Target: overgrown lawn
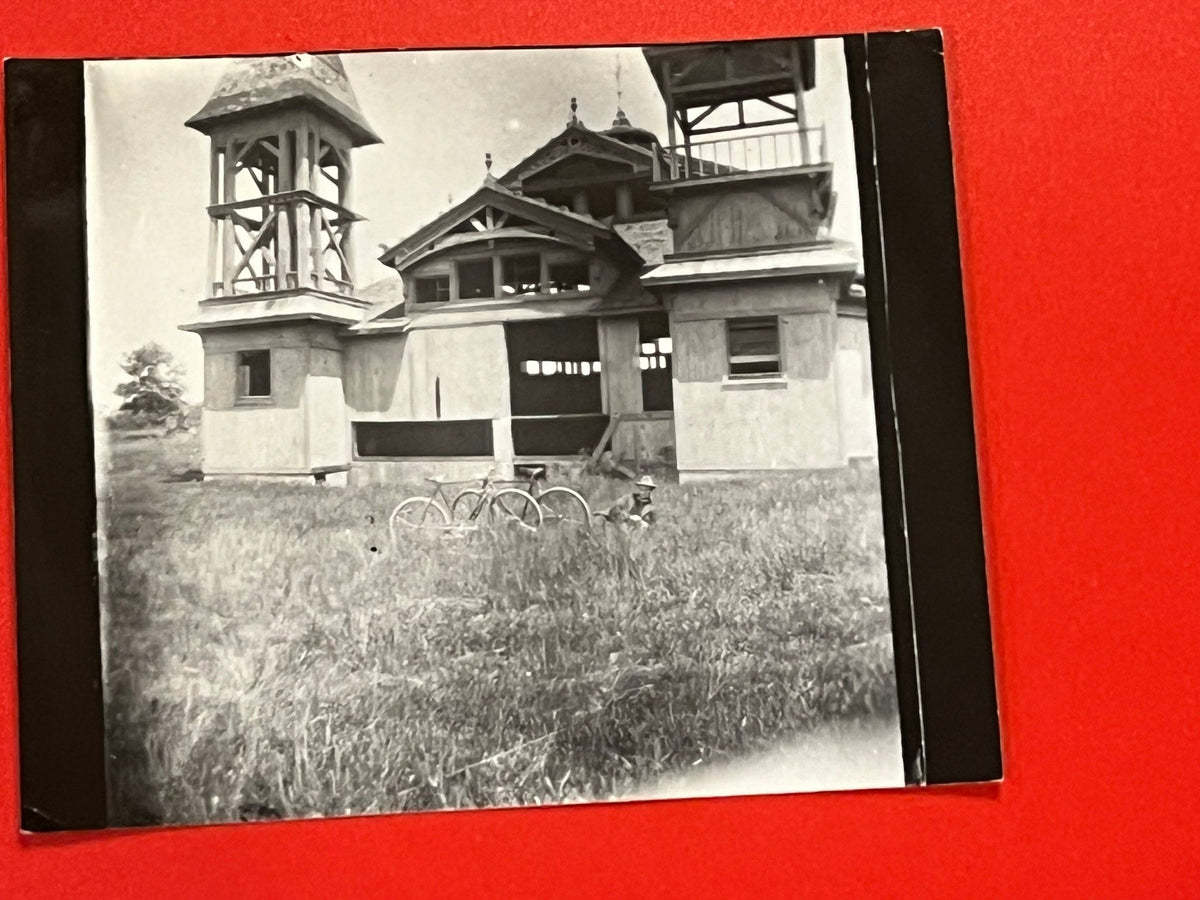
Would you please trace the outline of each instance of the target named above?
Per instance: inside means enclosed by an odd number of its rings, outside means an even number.
[[[107,520],[106,647],[111,798],[118,823],[186,822],[584,800],[624,795],[667,772],[761,748],[830,718],[887,715],[896,704],[876,470],[866,467],[745,482],[661,487],[655,498],[660,520],[650,531],[538,532],[411,533],[400,548],[389,545],[385,517],[398,500],[424,487],[361,488],[177,481],[171,477],[195,465],[193,437],[115,439],[102,513]],[[574,484],[597,503],[611,501],[623,485],[594,476]]]

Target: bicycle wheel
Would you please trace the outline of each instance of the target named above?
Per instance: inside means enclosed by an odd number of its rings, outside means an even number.
[[[536,498],[541,508],[546,522],[589,528],[592,514],[586,501],[581,494],[567,487],[557,486],[546,489]]]
[[[475,488],[466,488],[456,495],[450,505],[450,515],[452,522],[459,523],[473,522],[478,520],[484,501],[484,494],[482,490]]]
[[[534,531],[543,524],[543,514],[537,500],[525,491],[514,488],[507,488],[497,492],[493,497],[489,506],[490,519],[494,523],[518,525]]]
[[[427,525],[441,527],[450,526],[450,516],[442,504],[436,503],[432,497],[411,497],[403,501],[394,509],[389,518],[389,532],[394,541],[398,530],[405,527],[414,528]]]

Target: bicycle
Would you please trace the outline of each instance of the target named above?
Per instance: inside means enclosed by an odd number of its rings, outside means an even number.
[[[480,488],[466,488],[450,499],[445,492],[446,480],[441,476],[426,477],[426,481],[434,485],[433,492],[427,496],[407,497],[392,510],[388,523],[390,537],[395,540],[398,525],[414,528],[425,526],[447,529],[477,527],[483,521],[515,524],[534,531],[543,524],[542,511],[536,500],[526,492],[514,487],[497,488],[489,472],[481,478]],[[462,514],[457,521],[453,512],[465,494],[479,499],[468,509],[462,507]]]
[[[591,528],[593,514],[586,500],[579,492],[564,486],[541,487],[547,471],[544,466],[525,467],[517,467],[517,471],[525,475],[524,479],[509,483],[525,485],[523,489],[516,489],[520,497],[509,494],[495,501],[503,506],[506,513],[523,520],[529,513],[525,508],[531,500],[541,509],[544,522],[559,523],[586,528]],[[468,487],[457,495],[450,507],[451,517],[471,516],[481,502],[481,491]]]

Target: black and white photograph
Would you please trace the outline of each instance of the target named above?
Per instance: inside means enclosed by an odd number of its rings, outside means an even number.
[[[94,432],[108,811],[116,826],[243,821],[434,810],[905,786],[885,537],[868,288],[846,52],[840,37],[692,45],[291,54],[273,57],[91,61],[85,64],[88,360]]]

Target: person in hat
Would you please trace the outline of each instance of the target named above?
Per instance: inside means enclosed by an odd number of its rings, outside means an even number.
[[[655,513],[652,503],[652,493],[657,486],[649,475],[643,475],[635,481],[635,490],[621,498],[603,513],[604,518],[611,522],[622,522],[647,527],[654,521]]]

